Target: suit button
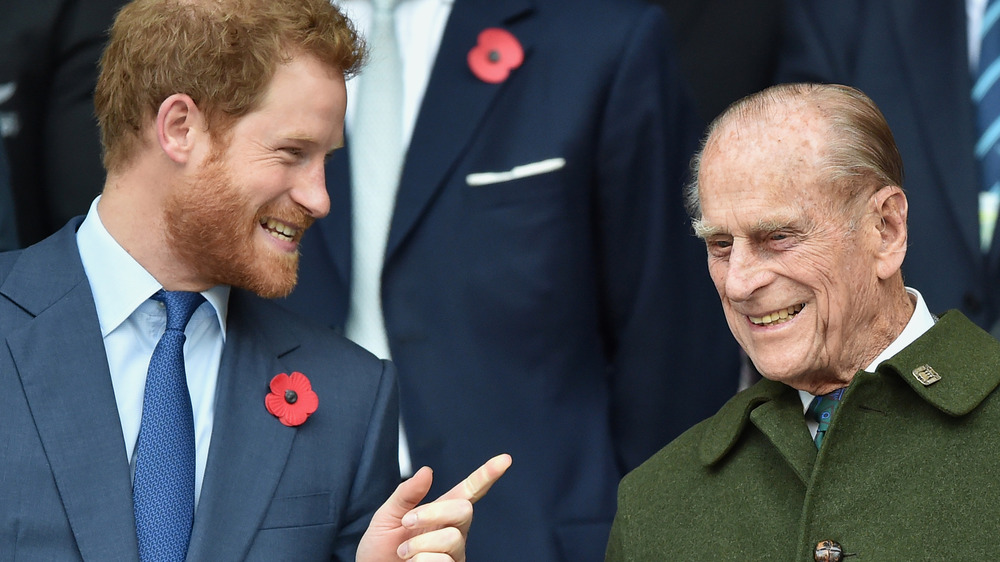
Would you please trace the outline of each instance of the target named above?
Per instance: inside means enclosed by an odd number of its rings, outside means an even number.
[[[840,545],[836,542],[828,540],[818,542],[814,551],[814,560],[817,562],[841,562],[843,558],[843,551]]]

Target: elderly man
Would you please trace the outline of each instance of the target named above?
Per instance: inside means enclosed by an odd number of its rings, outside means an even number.
[[[689,200],[697,234],[707,242],[709,268],[732,332],[766,379],[730,400],[716,415],[691,429],[624,479],[606,560],[837,560],[855,554],[858,560],[982,560],[995,551],[996,464],[1000,454],[1000,399],[994,391],[1000,381],[1000,344],[956,311],[933,317],[917,291],[905,287],[900,271],[907,243],[907,201],[902,188],[902,165],[886,122],[872,101],[856,90],[838,85],[778,85],[734,104],[710,126],[706,143],[695,161],[696,177]]]
[[[95,96],[108,182],[85,218],[74,220],[53,236],[22,251],[0,255],[0,465],[0,560],[354,560],[376,562],[398,559],[464,560],[472,505],[505,470],[510,458],[499,456],[437,502],[416,507],[432,484],[426,467],[400,485],[397,463],[397,401],[394,368],[325,328],[306,323],[265,299],[289,293],[296,282],[297,246],[304,229],[330,209],[324,182],[324,157],[343,143],[346,74],[357,69],[363,49],[348,20],[325,0],[136,0],[122,9],[113,25]]]

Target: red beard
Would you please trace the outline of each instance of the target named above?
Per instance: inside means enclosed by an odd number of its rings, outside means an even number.
[[[287,296],[297,283],[298,253],[284,253],[268,245],[261,237],[261,218],[268,217],[307,228],[315,219],[300,207],[290,203],[282,205],[273,201],[255,210],[248,194],[236,185],[222,158],[224,148],[209,156],[203,170],[189,183],[174,191],[167,203],[165,212],[167,241],[175,256],[188,266],[198,279],[214,285],[225,284],[249,290],[262,297],[271,298]]]

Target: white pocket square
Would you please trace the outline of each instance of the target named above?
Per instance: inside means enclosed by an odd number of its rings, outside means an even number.
[[[517,179],[551,172],[565,167],[565,159],[561,158],[552,158],[549,159],[517,166],[508,171],[498,172],[491,172],[471,173],[466,176],[466,181],[469,186],[480,186],[510,181]]]

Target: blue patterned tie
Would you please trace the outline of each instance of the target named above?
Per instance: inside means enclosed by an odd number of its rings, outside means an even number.
[[[818,422],[818,429],[814,439],[817,449],[820,449],[825,434],[829,427],[832,416],[837,407],[846,388],[847,387],[836,390],[828,394],[814,397],[807,411],[807,415],[812,419]]]
[[[195,310],[205,299],[199,293],[160,291],[151,297],[166,304],[167,328],[154,350],[149,366],[145,387],[141,423],[137,446],[133,496],[140,557],[141,561],[181,561],[185,559],[193,521],[195,476],[195,445],[192,407],[185,374],[183,348],[185,339],[184,330]]]
[[[983,18],[980,38],[981,46],[978,71],[972,93],[972,98],[977,107],[977,124],[979,136],[975,149],[975,154],[979,162],[982,182],[980,200],[980,226],[981,248],[984,252],[988,252],[991,244],[996,222],[998,204],[1000,204],[1000,0],[989,0]]]

